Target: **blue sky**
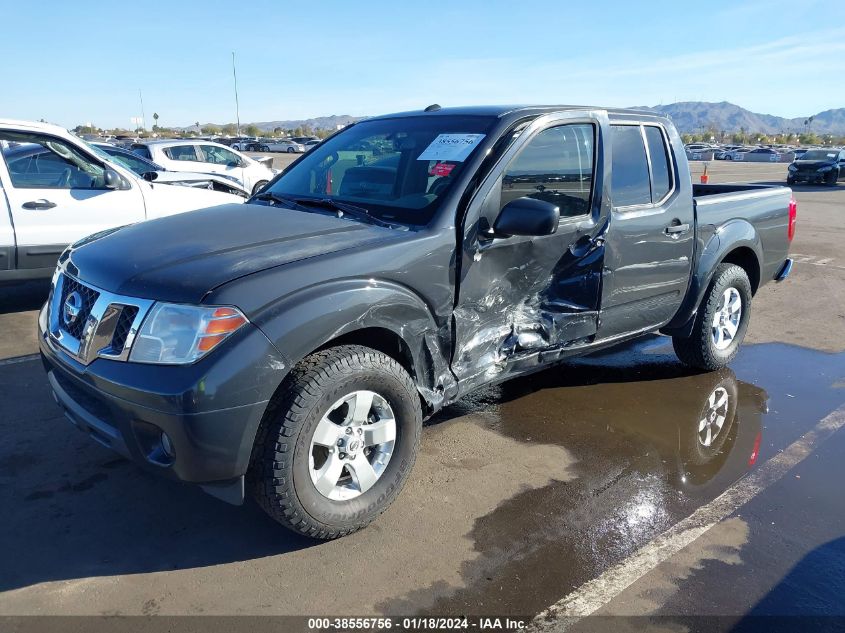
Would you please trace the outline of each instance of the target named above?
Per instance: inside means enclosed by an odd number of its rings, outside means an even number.
[[[138,92],[142,90],[148,127],[157,111],[162,125],[235,121],[230,52],[237,52],[241,123],[336,114],[367,115],[422,107],[435,101],[446,106],[485,103],[571,103],[613,106],[650,105],[684,100],[729,101],[758,112],[794,117],[845,106],[845,3],[807,0],[675,0],[671,2],[564,2],[431,0],[427,2],[383,1],[238,2],[186,1],[125,3],[121,2],[4,0],[0,82],[0,117],[47,120],[67,126],[92,122],[102,127],[129,126],[131,117],[141,115]]]

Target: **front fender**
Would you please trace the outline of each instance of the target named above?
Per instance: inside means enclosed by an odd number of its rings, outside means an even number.
[[[759,234],[751,223],[744,219],[736,219],[728,222],[718,228],[701,250],[701,254],[697,257],[690,284],[685,298],[675,317],[660,331],[665,334],[683,336],[689,335],[699,306],[712,279],[716,268],[730,253],[739,248],[746,247],[753,251],[759,266],[763,260],[763,249]]]
[[[418,389],[428,403],[437,406],[443,399],[444,390],[448,392],[455,381],[449,371],[442,340],[448,341],[447,325],[438,326],[429,307],[421,297],[408,288],[394,282],[375,279],[347,279],[309,287],[287,297],[256,315],[253,321],[268,337],[292,366],[317,349],[342,336],[368,328],[377,328],[390,331],[403,341],[410,353],[414,370],[413,377]]]

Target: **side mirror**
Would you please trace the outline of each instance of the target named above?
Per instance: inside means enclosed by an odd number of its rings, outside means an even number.
[[[510,202],[503,207],[496,220],[493,227],[495,234],[502,237],[507,237],[516,235],[525,236],[541,236],[555,233],[558,226],[560,215],[559,207],[546,201],[525,197],[520,197]]]
[[[156,171],[149,171],[143,173],[142,176],[146,181],[152,182],[158,178],[158,172]]]
[[[124,180],[117,172],[112,169],[106,168],[104,174],[104,182],[105,188],[117,190],[126,188]]]

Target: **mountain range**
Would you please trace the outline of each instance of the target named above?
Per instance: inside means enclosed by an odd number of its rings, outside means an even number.
[[[728,132],[761,132],[769,134],[789,132],[802,133],[807,131],[806,120],[812,115],[810,130],[818,134],[845,135],[845,108],[833,109],[802,117],[787,118],[766,114],[756,113],[729,102],[701,102],[695,101],[653,106],[640,106],[636,109],[652,111],[670,117],[681,133],[697,133],[709,129]],[[259,122],[254,123],[261,131],[270,132],[277,128],[286,129],[304,128],[333,130],[363,118],[349,115],[332,115],[298,120],[282,120]]]
[[[802,117],[786,118],[772,115],[755,113],[729,102],[679,102],[671,104],[637,108],[656,112],[669,117],[682,133],[696,133],[708,128],[728,132],[763,132],[768,134],[788,132],[802,133],[806,131],[805,121],[811,116],[810,130],[818,134],[845,135],[845,108],[833,109]]]

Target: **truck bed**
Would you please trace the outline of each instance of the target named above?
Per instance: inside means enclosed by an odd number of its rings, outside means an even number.
[[[789,242],[787,234],[789,218],[789,205],[792,198],[792,190],[785,186],[737,183],[720,184],[693,184],[693,195],[700,241],[706,242],[712,238],[716,227],[722,227],[729,223],[747,223],[756,228],[756,233],[759,237],[759,246],[761,282],[765,283],[775,275],[787,257]],[[749,236],[755,232],[749,229]]]

